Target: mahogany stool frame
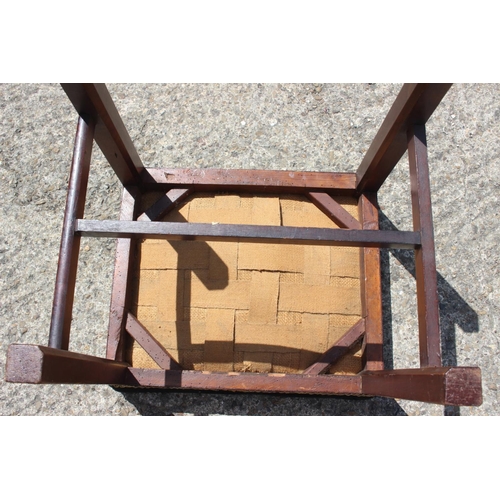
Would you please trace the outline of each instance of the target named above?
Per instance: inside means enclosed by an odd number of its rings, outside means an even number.
[[[449,405],[478,405],[482,403],[481,374],[478,367],[442,367],[437,284],[425,124],[452,84],[404,84],[356,173],[333,173],[247,170],[187,169],[145,169],[108,91],[104,84],[61,84],[79,115],[63,227],[48,346],[14,344],[8,347],[6,381],[38,384],[49,383],[108,384],[117,386],[338,395],[381,396]],[[362,319],[301,374],[245,373],[236,372],[220,373],[183,369],[131,313],[129,288],[133,244],[137,238],[164,238],[170,240],[239,241],[355,246],[360,247]],[[229,192],[302,194],[332,219],[341,229],[282,227],[247,225],[155,222],[193,192],[220,191]],[[68,351],[80,241],[82,237],[117,237],[116,259],[112,290],[106,359]],[[384,370],[380,248],[402,248],[415,250],[419,335],[420,368]],[[92,145],[95,140],[124,187],[119,221],[96,221],[83,219]],[[414,231],[388,231],[379,229],[377,192],[407,149],[409,161]],[[355,375],[325,374],[329,367],[361,339],[363,343],[363,370]],[[130,337],[136,340],[157,363],[158,369],[133,368],[126,360],[126,343]],[[350,196],[358,199],[359,222],[347,213],[331,196]],[[136,213],[141,194],[153,190],[166,193],[144,213]]]

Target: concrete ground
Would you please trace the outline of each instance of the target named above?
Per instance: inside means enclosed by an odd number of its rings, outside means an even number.
[[[161,391],[119,391],[107,386],[34,386],[3,383],[7,345],[14,343],[46,344],[62,222],[77,115],[62,89],[56,84],[6,84],[0,85],[0,342],[0,415],[11,415],[357,415],[499,415],[499,315],[500,291],[498,245],[500,241],[499,220],[500,84],[454,84],[427,125],[442,334],[443,358],[445,365],[480,366],[483,379],[483,404],[479,407],[451,407],[382,398],[355,398]],[[323,84],[139,85],[111,84],[107,85],[146,167],[283,169],[315,171],[355,171],[402,84]],[[82,243],[70,350],[100,356],[104,354],[115,241],[91,239]],[[415,287],[412,252],[386,251],[382,252],[386,365],[398,368],[418,366]],[[94,149],[85,217],[106,219],[117,217],[120,200],[120,185],[98,149]],[[380,191],[381,217],[385,228],[411,229],[410,192],[406,154]]]

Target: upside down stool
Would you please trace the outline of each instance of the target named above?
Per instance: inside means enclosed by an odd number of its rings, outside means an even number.
[[[450,405],[480,405],[482,401],[480,368],[442,366],[437,284],[425,124],[452,84],[404,84],[356,173],[199,169],[151,169],[143,166],[115,106],[104,84],[61,84],[79,114],[60,249],[48,346],[12,344],[7,353],[6,381],[37,384],[51,383],[106,384],[125,387],[372,396],[381,396]],[[118,238],[105,359],[68,351],[80,241],[82,237]],[[415,251],[420,368],[384,369],[380,248],[401,248]],[[120,216],[118,221],[85,220],[83,216],[92,146],[94,139],[124,187]],[[377,191],[406,151],[409,159],[413,231],[379,230]]]

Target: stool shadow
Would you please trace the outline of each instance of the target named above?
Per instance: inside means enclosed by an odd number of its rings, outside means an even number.
[[[388,398],[383,398],[300,395],[249,393],[234,393],[211,391],[114,389],[121,393],[128,402],[132,403],[140,414],[146,416],[170,416],[187,414],[196,416],[219,415],[264,416],[406,416],[405,412],[395,400]]]
[[[456,326],[466,333],[474,333],[479,331],[479,319],[477,314],[438,271],[437,278],[441,335],[442,362],[444,366],[457,366],[456,335]],[[398,249],[381,249],[381,256],[382,295],[383,299],[384,362],[387,369],[393,369],[393,337],[391,299],[391,284],[389,255],[392,255],[415,279],[415,264],[413,251]],[[379,211],[380,229],[387,230],[398,230],[383,212]],[[460,407],[446,406],[443,413],[449,416],[460,415]]]

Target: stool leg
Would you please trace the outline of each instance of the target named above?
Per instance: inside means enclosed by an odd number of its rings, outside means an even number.
[[[414,230],[421,233],[421,246],[415,250],[415,257],[419,330],[420,362],[422,367],[432,366],[437,367],[441,366],[441,355],[439,317],[439,305],[437,289],[437,280],[430,189],[429,171],[428,167],[425,125],[414,125],[408,129],[408,152],[409,158],[413,221]]]
[[[78,122],[66,203],[56,280],[49,339],[49,347],[68,350],[70,330],[80,242],[80,236],[75,234],[75,226],[76,220],[83,217],[93,141],[94,127],[94,122],[89,118],[80,117]]]

